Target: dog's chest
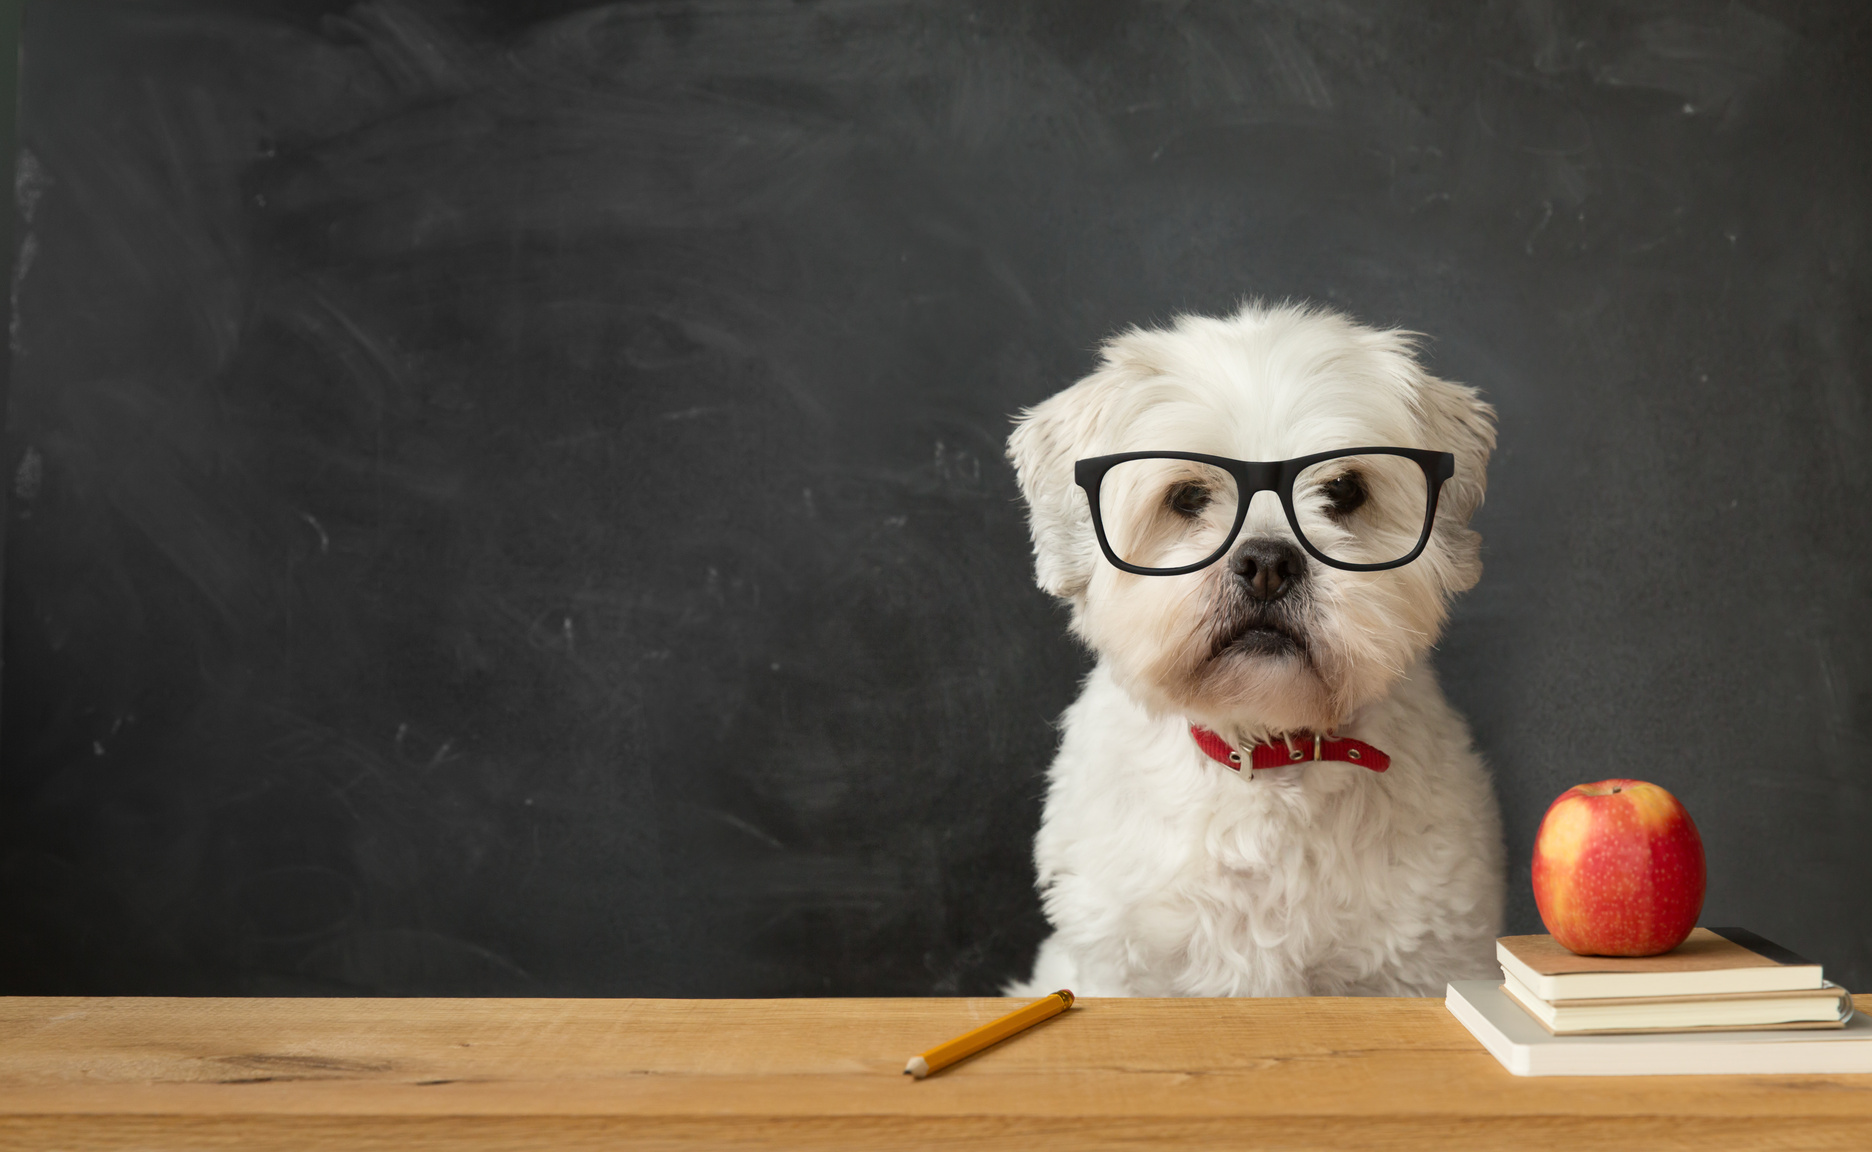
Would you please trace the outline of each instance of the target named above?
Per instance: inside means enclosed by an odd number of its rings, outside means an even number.
[[[1126,995],[1270,995],[1425,992],[1444,972],[1486,967],[1499,898],[1499,830],[1482,766],[1467,749],[1467,736],[1426,675],[1408,686],[1413,698],[1389,700],[1347,732],[1386,751],[1391,767],[1382,774],[1347,763],[1313,761],[1244,778],[1205,756],[1178,719],[1150,717],[1096,673],[1069,715],[1035,849],[1047,914],[1086,985]]]
[[[1404,922],[1424,919],[1424,885],[1413,883],[1414,870],[1398,863],[1421,855],[1409,821],[1399,822],[1377,779],[1352,777],[1347,769],[1310,767],[1306,771],[1341,775],[1310,781],[1298,773],[1278,779],[1221,778],[1207,797],[1124,798],[1074,835],[1061,863],[1071,876],[1059,896],[1103,911],[1105,950],[1139,995],[1292,995],[1342,990],[1371,973]]]
[[[1243,913],[1237,928],[1265,932],[1283,927],[1298,913],[1314,918],[1323,899],[1361,919],[1368,917],[1368,905],[1391,897],[1392,866],[1408,834],[1394,823],[1382,796],[1361,795],[1359,790],[1380,787],[1376,782],[1354,781],[1324,793],[1309,790],[1301,779],[1249,782],[1225,779],[1222,800],[1211,808],[1185,813],[1180,821],[1188,848],[1162,891],[1199,904],[1224,895],[1222,903]]]

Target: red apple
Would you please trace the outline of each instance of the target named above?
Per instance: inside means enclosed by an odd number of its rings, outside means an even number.
[[[1567,949],[1582,955],[1645,956],[1667,952],[1682,942],[1696,924],[1705,893],[1706,870],[1701,838],[1689,814],[1671,793],[1653,784],[1631,779],[1612,779],[1572,787],[1551,804],[1537,832],[1532,867],[1533,890],[1541,918],[1553,937]]]

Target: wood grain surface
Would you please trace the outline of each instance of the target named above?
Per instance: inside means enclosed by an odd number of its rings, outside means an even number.
[[[900,1074],[907,1056],[1008,1010],[998,999],[748,1000],[0,998],[0,1148],[355,1148],[589,1149],[615,1147],[854,1148],[968,1147],[1581,1148],[1615,1141],[1630,1148],[1872,1148],[1872,1076],[1672,1077],[1514,1079],[1434,999],[1084,1000],[1073,1010],[922,1083]]]

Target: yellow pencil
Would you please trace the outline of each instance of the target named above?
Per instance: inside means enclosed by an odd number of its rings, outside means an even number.
[[[904,1073],[919,1080],[1068,1009],[1074,1004],[1073,992],[1061,990],[1016,1011],[992,1021],[910,1059]]]

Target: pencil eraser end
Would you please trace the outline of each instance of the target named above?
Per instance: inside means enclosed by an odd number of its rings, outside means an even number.
[[[922,1056],[910,1058],[904,1070],[905,1074],[909,1075],[918,1080],[925,1078],[929,1071],[928,1064]]]

